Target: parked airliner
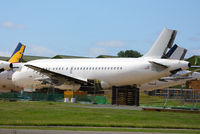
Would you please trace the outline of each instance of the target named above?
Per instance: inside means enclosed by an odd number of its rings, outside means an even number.
[[[8,62],[6,61],[4,61],[0,60],[0,73],[6,70],[9,70],[13,68],[13,63],[17,63],[21,61],[25,48],[25,46],[23,44],[19,43],[18,44],[16,48]]]
[[[23,43],[18,43],[18,44],[15,50],[11,56],[11,57],[8,62],[6,61],[0,61],[0,71],[1,69],[0,78],[0,92],[8,92],[12,90],[19,91],[19,90],[23,90],[23,88],[16,87],[12,82],[12,76],[15,71],[20,69],[21,68],[23,63],[20,63],[23,56],[24,51],[25,49],[25,45],[21,44]]]
[[[174,41],[177,31],[168,29],[165,28],[160,35],[150,50],[143,57],[139,58],[101,58],[97,59],[93,58],[83,59],[50,59],[36,60],[25,63],[21,70],[14,73],[12,77],[12,80],[16,85],[26,89],[42,88],[50,84],[61,89],[61,88],[65,89],[63,90],[70,89],[78,90],[82,85],[91,85],[90,80],[96,80],[101,81],[102,88],[109,88],[113,86],[124,86],[129,85],[133,86],[138,87],[143,84],[175,73],[180,70],[184,70],[190,68],[190,63],[185,61],[169,59],[161,59],[164,53],[166,53],[167,49],[171,47]]]

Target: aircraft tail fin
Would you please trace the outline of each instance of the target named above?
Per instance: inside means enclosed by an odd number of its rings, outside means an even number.
[[[158,58],[162,58],[162,57],[166,52],[168,48],[171,48],[175,39],[177,32],[176,30],[172,30],[165,28],[164,29],[161,33],[158,38],[155,42],[151,49],[146,53],[148,54],[146,54],[142,57]]]
[[[10,63],[14,63],[21,62],[21,60],[23,56],[24,51],[26,46],[21,43],[18,43],[18,44],[14,52],[9,60]]]
[[[180,47],[179,46],[175,44],[167,53],[165,56],[166,58],[173,59],[184,60],[184,58],[187,52],[187,49]]]

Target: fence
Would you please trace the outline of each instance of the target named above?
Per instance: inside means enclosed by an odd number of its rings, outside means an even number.
[[[152,93],[152,92],[149,94],[141,93],[141,99],[140,104],[144,106],[165,107],[163,108],[175,108],[192,109],[200,109],[200,90],[190,89],[181,90],[175,89],[167,89],[163,90],[157,90]]]
[[[0,96],[0,100],[18,101],[51,101],[64,102],[64,94],[56,94],[50,93],[52,94],[40,93],[36,93],[32,92],[34,93],[1,93]],[[107,104],[105,103],[107,102],[105,97],[103,96],[97,96],[81,95],[74,95],[74,98],[76,98],[76,101],[84,103],[84,102],[87,103],[103,104]]]

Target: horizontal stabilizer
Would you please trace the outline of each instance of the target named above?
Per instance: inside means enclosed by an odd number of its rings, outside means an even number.
[[[177,32],[176,30],[172,30],[164,28],[164,29],[157,39],[152,47],[148,52],[148,53],[144,55],[144,57],[153,58],[162,58],[162,57],[166,52],[168,48],[171,48],[175,39]]]
[[[155,66],[161,69],[163,69],[163,70],[168,68],[168,66],[158,63],[154,61],[150,61],[148,62]]]

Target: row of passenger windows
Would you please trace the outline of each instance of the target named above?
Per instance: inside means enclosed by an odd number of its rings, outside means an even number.
[[[122,70],[122,67],[72,67],[70,68],[66,67],[68,68],[60,67],[55,67],[51,68],[45,68],[48,70]]]

